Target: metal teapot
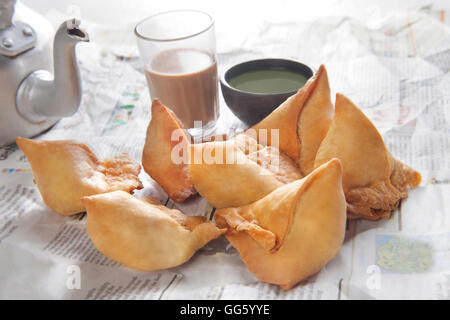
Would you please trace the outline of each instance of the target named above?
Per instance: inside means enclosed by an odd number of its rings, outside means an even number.
[[[32,137],[54,125],[61,117],[73,115],[77,110],[81,100],[81,82],[75,54],[75,46],[79,41],[89,42],[88,34],[79,28],[80,21],[75,19],[68,20],[60,25],[53,39],[53,57],[50,37],[54,34],[52,26],[46,19],[15,0],[0,0],[0,147],[13,142],[17,136]]]

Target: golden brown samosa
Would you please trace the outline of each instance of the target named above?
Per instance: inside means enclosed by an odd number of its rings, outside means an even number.
[[[261,281],[279,285],[283,289],[289,289],[300,281],[317,272],[337,254],[341,247],[344,239],[346,219],[346,206],[344,194],[342,188],[342,168],[339,159],[333,159],[318,168],[304,178],[282,186],[258,201],[242,207],[221,209],[215,212],[215,218],[218,226],[229,228],[226,237],[239,252],[248,269]]]
[[[327,72],[322,64],[313,77],[294,95],[288,99],[258,124],[254,125],[251,129],[256,130],[259,143],[269,145],[275,145],[271,140],[271,129],[275,129],[279,130],[279,149],[293,160],[298,166],[303,175],[310,173],[313,169],[315,156],[321,142],[325,136],[330,126],[333,114],[333,105],[330,98],[330,91]],[[261,141],[262,134],[260,132],[261,129],[267,129],[267,142]]]
[[[376,128],[372,123],[348,98],[341,94],[337,94],[336,99],[335,115],[331,126],[316,155],[315,166],[319,166],[332,158],[339,158],[343,165],[343,186],[348,206],[348,218],[364,218],[372,220],[383,218],[389,218],[391,211],[396,208],[400,199],[407,197],[408,189],[420,185],[421,175],[414,170],[393,157],[387,149],[381,136]]]
[[[190,138],[181,125],[175,114],[158,100],[153,100],[152,107],[152,118],[148,126],[147,131],[145,144],[143,149],[142,164],[145,172],[149,174],[153,179],[159,183],[171,199],[178,202],[182,202],[196,193],[188,171],[188,156],[187,152]]]
[[[118,190],[131,192],[135,189],[141,189],[142,185],[138,178],[140,167],[139,163],[132,159],[125,153],[100,162],[86,145],[71,140],[49,141],[41,141],[21,138],[17,138],[16,142],[26,156],[32,168],[34,180],[46,205],[55,211],[63,215],[71,215],[85,211],[81,198],[86,196]]]
[[[285,183],[298,179],[302,177],[297,168],[290,158],[280,153],[276,149],[260,145],[252,138],[241,134],[232,139],[224,141],[217,141],[191,145],[189,171],[196,190],[214,206],[220,208],[245,205],[260,199]]]
[[[177,266],[189,260],[196,251],[212,240],[223,234],[227,230],[218,228],[211,222],[206,222],[204,217],[185,215],[178,210],[165,207],[155,199],[149,198],[139,199],[125,192],[117,191],[94,196],[86,197],[82,200],[87,210],[87,231],[96,248],[107,257],[131,268],[146,271],[165,269]]]

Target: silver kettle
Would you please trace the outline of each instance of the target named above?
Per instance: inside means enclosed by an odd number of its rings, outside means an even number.
[[[0,147],[14,142],[16,136],[27,137],[32,137],[54,125],[61,117],[73,115],[77,111],[81,100],[81,81],[75,53],[75,45],[80,41],[86,42],[90,40],[87,33],[79,28],[80,21],[75,19],[68,20],[61,24],[56,33],[53,40],[53,56],[52,53],[52,41],[53,29],[51,25],[46,19],[15,0],[0,0]]]

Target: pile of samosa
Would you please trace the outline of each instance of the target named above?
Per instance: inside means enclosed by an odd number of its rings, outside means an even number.
[[[46,204],[55,211],[65,215],[87,211],[87,231],[97,249],[110,258],[132,268],[148,271],[173,267],[184,263],[202,246],[223,234],[239,252],[248,269],[260,280],[288,289],[300,281],[317,272],[337,254],[344,240],[346,219],[364,218],[369,220],[386,219],[410,190],[420,184],[420,174],[395,158],[387,149],[380,134],[368,118],[345,95],[337,94],[334,107],[331,100],[327,72],[322,65],[314,76],[296,93],[255,126],[227,140],[216,138],[206,142],[194,143],[172,111],[156,99],[152,105],[152,116],[148,129],[142,157],[143,168],[166,192],[175,202],[182,202],[198,193],[218,209],[214,216],[215,224],[202,217],[189,216],[176,209],[169,209],[153,198],[137,198],[130,193],[143,187],[138,178],[141,165],[124,154],[100,162],[86,145],[71,141],[37,141],[18,138],[17,143],[26,155],[32,167],[35,181]]]

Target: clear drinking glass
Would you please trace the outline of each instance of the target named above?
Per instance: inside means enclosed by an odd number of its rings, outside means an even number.
[[[211,16],[204,12],[193,10],[177,10],[157,14],[149,17],[138,23],[135,28],[135,33],[149,88],[152,99],[158,99],[169,108],[174,111],[183,124],[193,136],[208,135],[214,131],[219,113],[216,47],[214,21]]]

